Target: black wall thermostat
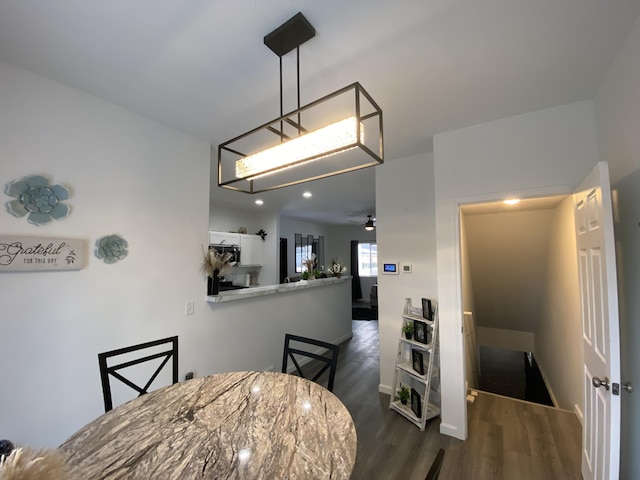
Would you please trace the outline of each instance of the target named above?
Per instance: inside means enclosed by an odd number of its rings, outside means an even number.
[[[398,268],[398,264],[397,262],[395,263],[383,263],[383,274],[395,274],[397,275],[399,273]]]

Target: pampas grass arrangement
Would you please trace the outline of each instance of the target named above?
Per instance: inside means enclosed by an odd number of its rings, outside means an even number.
[[[302,261],[302,262],[305,267],[307,272],[312,276],[315,268],[316,254],[312,253],[311,256]]]
[[[16,448],[7,456],[0,457],[0,480],[60,480],[69,479],[63,454],[56,450],[37,450],[26,447],[24,448]]]
[[[203,257],[202,271],[212,278],[215,276],[223,276],[231,271],[235,262],[231,262],[232,254],[230,253],[220,253],[214,248],[210,248],[207,252],[202,246]]]

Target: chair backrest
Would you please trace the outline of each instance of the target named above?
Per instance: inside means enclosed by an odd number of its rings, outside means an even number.
[[[113,404],[110,380],[110,376],[119,380],[139,393],[138,397],[146,393],[151,385],[170,359],[172,360],[172,380],[173,384],[178,383],[178,336],[175,336],[122,348],[98,354],[105,410],[106,413],[113,408]],[[143,387],[139,386],[135,383],[117,371],[159,358],[163,359],[160,364]],[[131,353],[151,348],[154,352],[141,357],[129,360],[113,365],[108,365],[108,358],[125,355],[129,358]],[[171,344],[169,349],[158,352],[156,347]]]
[[[291,359],[298,373],[302,377],[307,378],[315,382],[329,368],[328,390],[333,391],[334,382],[337,364],[339,350],[339,346],[331,343],[304,337],[289,334],[285,334],[285,339],[282,368],[282,373],[288,373],[288,360]],[[307,357],[318,361],[322,363],[321,367],[317,373],[311,378],[303,373],[302,369],[295,356],[296,355]],[[327,355],[323,355],[296,347],[291,346],[290,342],[294,342],[308,346],[313,346],[320,347],[327,350]],[[312,363],[306,368],[313,370],[317,364]]]
[[[437,453],[435,458],[424,480],[437,480],[443,463],[445,454],[445,450],[441,448]]]

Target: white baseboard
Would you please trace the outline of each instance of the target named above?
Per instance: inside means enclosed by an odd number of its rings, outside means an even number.
[[[379,384],[378,391],[385,394],[390,395],[392,394],[392,389],[391,387],[387,385]]]
[[[440,425],[440,433],[446,435],[462,440],[466,440],[466,438],[462,436],[460,430],[456,427],[453,425],[442,422]]]
[[[580,421],[581,425],[585,425],[583,423],[583,414],[578,404],[574,404],[574,410],[577,416],[579,421]]]
[[[351,332],[346,334],[332,342],[333,343],[338,345],[345,341],[350,339],[353,338],[353,333]]]
[[[555,408],[560,408],[556,398],[550,385],[547,379],[547,377],[540,364],[535,353],[533,353],[533,356],[535,360],[542,377],[547,390],[549,394],[553,404]]]

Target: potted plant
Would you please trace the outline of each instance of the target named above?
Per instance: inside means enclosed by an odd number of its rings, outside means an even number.
[[[409,322],[405,322],[402,327],[402,331],[407,339],[411,339],[412,338],[413,330],[413,324]]]
[[[347,268],[346,267],[341,260],[335,258],[331,260],[331,263],[328,269],[328,273],[332,276],[339,278],[340,278],[342,274],[346,272]]]
[[[402,404],[405,405],[407,404],[411,394],[409,388],[406,386],[401,385],[401,387],[397,392],[399,397]]]

